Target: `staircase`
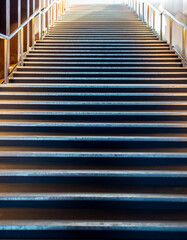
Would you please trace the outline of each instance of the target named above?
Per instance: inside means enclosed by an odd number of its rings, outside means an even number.
[[[112,240],[187,240],[187,234],[187,68],[182,68],[181,60],[174,50],[170,50],[168,43],[159,39],[146,24],[142,22],[124,5],[83,5],[74,7],[59,20],[44,39],[36,42],[35,49],[30,51],[25,58],[23,67],[17,67],[8,84],[0,85],[0,235],[0,239],[15,239]]]

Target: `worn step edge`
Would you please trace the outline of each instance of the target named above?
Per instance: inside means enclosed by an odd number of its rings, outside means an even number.
[[[154,137],[146,136],[75,136],[69,136],[49,135],[21,135],[23,136],[10,135],[6,134],[8,135],[0,135],[0,141],[106,141],[116,141],[121,142],[119,141],[134,142],[140,142],[138,141],[147,142],[187,142],[187,137],[175,137],[171,136],[167,137],[163,136]],[[187,124],[184,126],[187,127]],[[146,125],[145,123],[144,126]]]
[[[71,75],[80,76],[80,75],[87,76],[91,76],[98,75],[102,76],[109,75],[119,75],[126,76],[128,75],[133,76],[137,76],[142,75],[146,77],[147,76],[151,75],[161,77],[159,76],[167,77],[168,75],[176,78],[182,76],[183,78],[186,77],[187,79],[187,72],[185,69],[184,71],[182,67],[179,70],[181,71],[172,72],[174,71],[169,72],[163,71],[154,72],[154,70],[145,72],[138,71],[134,72],[127,72],[123,71],[109,72],[111,71],[106,72],[100,71],[101,72],[83,71],[84,70],[76,72],[74,71],[72,72],[67,70],[59,72],[51,71],[48,69],[49,71],[45,70],[48,72],[43,71],[40,72],[36,71],[32,71],[31,73],[30,69],[23,69],[23,71],[20,71],[14,72],[14,76],[34,75],[38,75],[39,78],[42,75],[46,75],[44,76],[50,75],[59,76],[57,75],[62,75],[73,76]]]
[[[65,152],[56,151],[58,152],[42,151],[0,151],[0,157],[30,157],[34,158],[36,157],[41,158],[45,157],[58,158],[68,158],[74,158],[72,157],[79,158],[151,158],[155,159],[160,158],[178,158],[187,159],[187,153],[185,152],[124,152],[95,152],[97,151],[91,152],[67,152],[63,151]]]
[[[88,105],[107,106],[105,105],[116,106],[126,106],[133,105],[131,106],[137,105],[142,106],[169,106],[187,106],[187,101],[174,101],[176,102],[170,101],[148,101],[150,102],[144,101],[131,101],[127,102],[123,101],[110,101],[105,102],[97,101],[50,101],[40,100],[42,101],[32,100],[15,100],[17,101],[11,100],[0,100],[0,105],[44,105],[70,105],[68,106],[77,105],[81,105],[83,106]]]
[[[187,68],[179,67],[122,67],[124,66],[118,67],[113,67],[101,66],[91,67],[73,66],[67,67],[69,66],[62,66],[58,67],[58,66],[53,67],[49,66],[45,67],[46,66],[33,66],[35,67],[29,66],[19,66],[16,68],[19,72],[21,70],[25,71],[30,70],[34,70],[38,71],[40,69],[48,71],[49,70],[64,70],[69,69],[67,70],[76,69],[91,70],[103,69],[104,70],[140,70],[144,71],[145,70],[152,70],[154,73],[154,70],[169,70],[173,72],[174,71],[180,70],[186,72],[187,72]]]
[[[186,178],[187,176],[187,171],[183,171],[179,170],[180,171],[154,170],[52,170],[46,169],[38,170],[34,169],[30,170],[26,170],[26,169],[22,170],[18,169],[8,170],[1,169],[0,172],[0,177],[116,177],[116,178],[120,177],[129,178],[129,177],[134,178],[140,178],[144,177],[145,178],[176,178]]]
[[[147,202],[165,202],[182,203],[186,203],[187,201],[187,195],[183,194],[151,194],[125,193],[92,193],[54,193],[23,193],[19,192],[11,193],[4,192],[0,193],[0,201],[120,201],[127,202],[125,201]]]
[[[37,83],[31,83],[25,84],[16,83],[12,84],[0,84],[0,88],[29,88],[33,87],[38,88],[100,88],[114,88],[118,89],[119,88],[167,88],[165,89],[174,88],[187,88],[187,84],[143,84],[145,85],[139,84],[122,84],[118,85],[114,84],[73,84],[75,83],[69,84],[51,84],[43,83],[45,84]]]
[[[138,82],[145,81],[149,81],[151,85],[152,84],[151,81],[161,81],[164,83],[159,86],[168,84],[163,82],[168,81],[172,81],[172,85],[175,80],[176,82],[176,85],[180,85],[177,82],[180,81],[186,81],[187,79],[187,78],[179,78],[175,77],[171,78],[150,78],[138,77],[134,78],[124,77],[92,77],[88,79],[87,77],[39,77],[35,76],[37,77],[10,77],[9,80],[24,80],[27,82],[31,81],[32,84],[32,81],[43,80],[52,80],[50,81],[59,80],[64,80],[72,81],[70,80],[76,81],[74,80],[81,81],[93,81],[91,84],[94,85],[94,81],[114,81],[113,85],[114,83],[115,85],[115,81],[140,81]],[[84,83],[79,83],[79,85],[84,85]],[[107,86],[109,86],[109,84],[104,84],[103,87],[106,85]],[[117,92],[115,93],[112,94],[121,94]],[[123,85],[127,85],[127,84],[123,83]],[[117,89],[119,85],[116,85]],[[102,92],[101,92],[97,94],[102,94]],[[184,84],[185,83],[181,84],[184,85]],[[101,84],[103,83],[98,83]],[[136,85],[138,84],[133,84]],[[142,87],[144,86],[143,84]],[[83,94],[85,93],[80,93]],[[76,84],[75,82],[74,84]],[[128,84],[129,85],[130,85],[129,83]],[[3,86],[5,86],[4,84]],[[91,92],[90,94],[92,94]],[[147,86],[147,83],[146,84]]]
[[[99,96],[97,97],[103,96],[108,97],[115,96],[113,97],[134,96],[143,96],[147,97],[152,96],[150,97],[156,96],[161,97],[159,96],[165,97],[172,96],[170,97],[183,96],[187,96],[187,93],[185,92],[165,92],[167,93],[162,92],[144,93],[133,93],[135,92],[129,93],[119,93],[101,92],[97,93],[87,92],[80,93],[68,92],[67,93],[61,92],[0,92],[0,96],[25,96],[23,97],[32,96],[67,96],[80,97],[84,97],[84,96],[88,97]]]
[[[176,65],[180,65],[178,66],[181,67],[181,63],[179,62],[173,62],[169,63],[163,62],[140,62],[142,61],[136,62],[104,62],[106,61],[101,62],[97,61],[98,62],[76,62],[78,61],[70,62],[62,62],[58,61],[54,62],[50,61],[51,62],[45,62],[41,60],[43,59],[38,59],[38,61],[36,62],[28,61],[28,58],[27,61],[24,62],[24,66],[35,65],[35,66],[42,65],[49,65],[47,66],[54,65],[64,65],[62,66],[71,65],[75,65],[81,67],[81,65],[92,65],[90,66],[97,65],[101,65],[101,66],[105,64],[108,66],[117,65],[131,65],[133,66],[140,65],[138,66],[143,65],[143,66],[146,65],[153,67],[152,66],[156,67],[154,66],[161,65],[158,67],[161,67],[167,65],[171,65],[171,67],[173,67],[173,64],[176,69],[177,66]]]
[[[23,110],[25,111],[19,110],[3,110],[3,108],[0,112],[0,115],[30,115],[53,116],[57,115],[68,116],[76,115],[85,116],[180,116],[187,116],[187,112],[185,111],[159,111],[151,111],[153,112],[147,111],[98,111],[51,111],[53,110],[48,111],[32,110],[33,111],[27,110]],[[97,125],[104,124],[115,124],[116,126],[120,126],[120,123],[98,123],[99,124]],[[15,123],[4,123],[3,121],[2,125],[5,124],[17,124]],[[165,123],[164,127],[165,126],[169,126],[169,123]],[[74,124],[85,124],[83,123],[78,123],[78,122]],[[97,123],[89,123],[92,124],[97,124]],[[19,124],[22,124],[21,120]],[[59,124],[63,124],[63,123],[57,123]],[[64,124],[68,124],[69,123],[65,123]],[[49,123],[52,124],[54,123]],[[133,122],[132,125],[133,127]],[[159,124],[158,122],[157,125]]]
[[[0,135],[0,141],[54,141],[82,141],[86,142],[91,141],[113,141],[111,142],[116,141],[121,142],[119,141],[130,142],[179,142],[187,142],[187,137],[175,137],[171,136],[167,137],[163,136],[154,137],[146,136],[75,136],[69,136],[49,135],[26,135],[20,136],[10,135],[6,134],[8,135]],[[146,124],[142,126],[146,127],[145,126]],[[187,124],[184,126],[187,127]],[[129,123],[129,127],[131,126]],[[2,126],[1,123],[0,126]],[[44,126],[49,126],[47,125],[46,125]],[[182,126],[180,127],[185,127],[183,126]]]

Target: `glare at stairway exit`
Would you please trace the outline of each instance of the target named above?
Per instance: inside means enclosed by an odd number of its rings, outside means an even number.
[[[70,3],[73,4],[120,4],[125,3],[125,0],[70,0]]]

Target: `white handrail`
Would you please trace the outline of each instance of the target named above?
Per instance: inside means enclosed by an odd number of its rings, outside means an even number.
[[[31,20],[32,22],[32,29],[34,29],[35,21],[34,22],[35,17],[39,15],[43,16],[43,20],[45,25],[44,17],[46,13],[48,17],[47,28],[47,34],[49,30],[49,11],[52,7],[53,8],[53,12],[52,25],[53,25],[55,20],[54,18],[55,14],[54,10],[55,10],[54,6],[56,3],[57,14],[56,12],[56,16],[58,19],[59,6],[60,4],[60,13],[64,12],[66,9],[67,11],[67,2],[64,7],[64,0],[54,0],[49,6],[41,10],[40,9],[38,10],[34,13],[23,23],[13,32],[8,36],[4,34],[0,33],[0,39],[3,39],[4,41],[4,83],[8,83],[9,67],[9,42],[16,34],[20,32],[21,38],[20,37],[20,42],[17,44],[20,44],[20,53],[20,64],[23,65],[23,58],[24,42],[23,29]],[[43,28],[43,24],[39,24],[41,25],[41,38],[42,40],[44,33],[45,35],[45,31]],[[32,33],[33,42],[35,42],[35,33],[33,30]],[[34,48],[34,43],[32,47]],[[66,2],[69,0],[65,0]]]
[[[162,35],[163,23],[162,19],[164,14],[170,18],[170,30],[169,28],[170,34],[169,32],[170,37],[169,41],[170,45],[170,48],[172,48],[172,41],[173,21],[180,25],[182,28],[182,54],[181,54],[183,66],[187,65],[186,64],[186,34],[187,26],[177,19],[176,18],[176,17],[166,10],[161,11],[154,6],[147,0],[129,0],[128,3],[129,7],[135,11],[139,17],[141,17],[140,8],[141,3],[142,5],[142,20],[145,21],[144,16],[144,11],[145,13],[144,7],[146,4],[147,8],[147,19],[146,21],[149,26],[151,26],[149,22],[149,15],[150,7],[153,11],[153,29],[156,33],[155,26],[155,12],[160,15],[160,32],[159,36],[162,41]],[[177,51],[180,52],[176,49],[178,48],[174,46]],[[138,5],[139,7],[139,8],[137,7]],[[136,10],[139,9],[139,11]],[[132,3],[133,1],[133,5]]]

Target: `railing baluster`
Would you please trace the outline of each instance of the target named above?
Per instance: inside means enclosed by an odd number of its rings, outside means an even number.
[[[155,33],[155,10],[153,10],[153,29]]]
[[[40,39],[42,40],[43,39],[43,35],[44,29],[43,31],[44,26],[43,28],[44,18],[44,14],[40,14],[41,16],[41,35]]]
[[[52,8],[52,12],[53,16],[52,21],[52,26],[54,26],[55,16],[55,8],[53,4]]]
[[[149,5],[147,5],[147,23],[149,26]]]
[[[41,39],[42,32],[41,31],[41,27],[42,23],[41,18],[41,14],[39,14],[39,22],[38,29],[39,35],[39,39]],[[39,10],[41,10],[41,0],[39,2]]]
[[[58,21],[58,14],[59,16],[58,11],[58,3],[56,3],[56,21]]]
[[[172,49],[172,26],[173,24],[172,23],[173,21],[171,17],[170,18],[170,49]]]
[[[21,24],[21,0],[18,0],[18,28]],[[20,32],[18,32],[18,47],[17,52],[18,50],[17,54],[18,62],[19,64],[20,58],[20,47],[21,49],[20,45],[21,37],[20,36]]]
[[[4,42],[4,78],[5,83],[8,83],[8,78],[10,62],[10,41],[5,39]],[[9,36],[10,34],[10,0],[6,0],[6,35]]]
[[[24,41],[24,38],[23,27],[20,31],[20,54],[21,60],[20,58],[21,62],[21,66],[23,66],[23,56],[24,48],[23,50],[24,46],[24,43],[23,45]]]
[[[182,52],[183,64],[184,68],[186,64],[186,46],[185,48],[186,42],[186,30],[187,29],[183,28],[183,35],[182,40],[183,38],[182,43]]]
[[[35,40],[35,20],[36,19],[32,18],[32,48],[34,48]]]
[[[161,12],[160,17],[160,40],[162,40],[162,22],[163,14]]]
[[[144,1],[142,4],[142,19],[144,23]]]
[[[7,84],[8,82],[9,67],[9,54],[8,50],[9,40],[5,39],[4,40],[4,83]]]
[[[50,24],[52,27],[53,21],[53,8],[51,6],[50,11],[50,16],[51,20]],[[52,0],[50,1],[50,5],[52,2]]]
[[[47,10],[47,35],[49,32],[49,10]]]
[[[28,23],[27,26],[27,51],[29,51],[30,43],[30,23]],[[29,18],[30,14],[30,0],[27,0],[27,18]]]
[[[34,50],[35,38],[35,20],[33,16],[32,21],[32,46]],[[35,0],[33,0],[33,14],[35,11]]]
[[[141,12],[141,5],[139,1],[139,18],[141,18],[141,17],[140,14],[141,16],[140,10]]]

